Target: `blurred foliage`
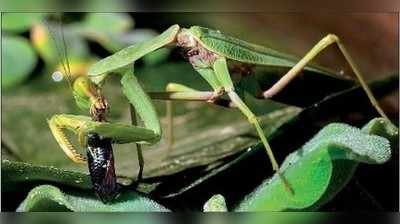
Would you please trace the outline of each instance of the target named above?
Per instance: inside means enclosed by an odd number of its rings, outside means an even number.
[[[4,219],[7,223],[14,224],[22,224],[26,223],[37,224],[51,224],[55,223],[66,224],[106,224],[116,222],[114,223],[123,224],[137,223],[148,224],[164,224],[169,223],[162,215],[153,213],[128,212],[122,213],[100,213],[102,212],[94,213],[86,213],[76,214],[72,215],[68,213],[53,212],[43,213],[28,212],[24,213],[21,213],[17,216],[8,217]]]
[[[64,21],[62,15],[58,14],[42,13],[6,13],[3,19],[3,36],[6,36],[2,53],[5,67],[3,77],[3,88],[9,90],[27,80],[29,76],[36,75],[32,73],[33,69],[37,66],[38,56],[44,61],[45,65],[39,73],[50,74],[56,70],[60,70],[66,75],[71,75],[71,79],[80,75],[86,75],[88,67],[97,59],[96,55],[90,52],[88,40],[96,42],[110,53],[114,53],[122,48],[148,39],[153,37],[158,34],[153,30],[148,29],[132,30],[134,25],[134,20],[128,14],[120,13],[89,13],[82,16],[80,20]],[[169,50],[162,50],[146,56],[145,63],[151,64],[155,64],[167,58],[169,54]],[[26,32],[29,32],[31,44],[26,40]],[[20,55],[24,55],[24,60],[19,60]],[[35,54],[32,47],[35,49],[38,55]],[[66,17],[68,20],[72,17]]]
[[[82,2],[66,2],[58,0],[37,0],[33,2],[24,0],[6,0],[2,2],[4,11],[31,11],[40,12],[47,11],[51,12],[56,11],[58,12],[63,11],[95,11],[99,12],[122,11],[128,11],[127,9],[135,10],[137,2],[133,1],[119,0],[115,0],[112,2],[104,0],[89,0]]]
[[[33,24],[37,23],[42,21],[46,15],[45,13],[4,13],[2,19],[2,27],[3,31],[17,33],[25,32],[28,31]]]
[[[17,85],[21,83],[26,80],[34,68],[37,62],[37,58],[35,54],[33,49],[25,38],[16,36],[3,36],[2,41],[3,46],[2,49],[3,64],[2,77],[2,88],[8,89]],[[20,59],[23,54],[23,60]]]

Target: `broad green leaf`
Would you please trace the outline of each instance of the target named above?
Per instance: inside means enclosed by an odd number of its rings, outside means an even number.
[[[237,206],[236,210],[241,211],[276,211],[299,210],[312,210],[317,208],[322,204],[335,196],[337,192],[341,190],[352,176],[355,169],[359,162],[380,164],[385,162],[389,159],[391,154],[389,141],[386,138],[365,133],[359,129],[345,124],[337,123],[333,123],[324,128],[312,139],[301,148],[288,156],[285,160],[281,167],[281,171],[287,180],[294,193],[293,195],[286,191],[280,178],[276,175],[265,181],[254,191],[249,195]],[[380,122],[380,120],[373,120],[366,126],[375,126],[375,122]],[[387,135],[384,130],[380,135]]]
[[[143,56],[174,41],[176,35],[179,30],[179,25],[173,25],[168,29],[158,36],[150,40],[127,47],[116,53],[98,62],[92,66],[89,70],[89,76],[97,76],[107,72],[110,72],[117,69],[131,64]]]
[[[120,194],[113,203],[105,204],[98,200],[94,195],[70,190],[62,190],[54,186],[48,185],[41,185],[31,190],[25,200],[20,205],[17,210],[20,212],[45,211],[65,211],[88,212],[111,212],[115,211],[122,212],[164,212],[169,211],[165,207],[146,197],[135,192],[125,192]]]
[[[324,213],[314,212],[259,212],[257,213],[245,213],[241,214],[241,218],[239,219],[235,218],[231,218],[232,222],[227,223],[244,224],[265,224],[267,219],[269,224],[310,224],[325,223],[329,223],[328,215]],[[237,216],[232,216],[235,217]]]
[[[122,13],[88,13],[85,18],[82,25],[89,29],[95,31],[108,32],[112,32],[117,33],[124,32],[133,27],[134,23],[133,19],[128,15],[130,14]]]
[[[3,63],[2,72],[2,88],[7,89],[11,88],[21,83],[28,78],[31,72],[34,68],[37,62],[37,57],[34,51],[30,45],[28,40],[22,37],[14,36],[3,36],[2,41],[2,65]]]
[[[45,213],[35,213],[39,215],[22,215],[21,218],[17,219],[19,221],[12,223],[19,224],[27,223],[32,224],[39,224],[62,223],[87,224],[108,224],[112,223],[125,224],[139,223],[148,224],[167,224],[168,222],[164,219],[160,219],[160,216],[156,215],[152,215],[147,213],[142,213],[136,212],[120,214],[122,213],[109,213],[104,215],[100,214],[93,214],[95,215],[87,214],[83,214],[71,215],[71,213],[63,212],[65,213],[57,212],[47,212]]]
[[[391,144],[392,151],[393,150],[398,149],[399,135],[398,128],[392,123],[383,118],[376,118],[372,120],[362,128],[362,132],[372,134],[378,135],[388,139]]]
[[[28,163],[11,161],[7,160],[2,160],[2,192],[17,191],[27,190],[23,188],[30,186],[29,184],[45,183],[58,184],[85,189],[91,189],[91,182],[88,174],[83,173],[79,172],[70,171],[54,167],[33,165]]]
[[[122,48],[127,46],[120,39],[121,36],[133,27],[134,23],[133,19],[127,14],[121,13],[89,13],[82,22],[78,22],[70,25],[69,27],[79,34],[99,43],[100,44],[109,51],[114,53]],[[130,44],[135,43],[131,42]]]
[[[2,16],[2,29],[5,31],[16,32],[20,33],[21,32],[27,31],[33,24],[39,22],[43,19],[46,14],[47,13],[4,13]]]

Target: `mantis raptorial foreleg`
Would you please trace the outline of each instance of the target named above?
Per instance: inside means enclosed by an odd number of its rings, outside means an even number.
[[[328,34],[313,47],[299,62],[286,73],[283,77],[270,88],[263,93],[264,98],[270,98],[279,92],[292,80],[299,74],[308,63],[312,60],[322,51],[332,44],[336,43],[344,57],[349,64],[356,77],[360,83],[361,87],[363,88],[367,95],[371,103],[376,109],[381,116],[388,119],[386,115],[379,105],[376,99],[372,93],[370,89],[366,83],[363,76],[350,55],[343,44],[337,36],[333,34]]]
[[[84,136],[88,133],[92,132],[112,139],[114,143],[118,143],[120,144],[134,142],[141,144],[153,144],[159,141],[161,134],[161,127],[156,113],[147,94],[143,90],[132,73],[126,73],[121,80],[122,89],[129,102],[134,106],[136,111],[143,121],[145,127],[140,127],[116,123],[102,122],[92,121],[91,117],[65,114],[55,115],[48,121],[50,128],[56,140],[67,156],[75,162],[85,162],[85,158],[76,151],[64,134],[63,129],[67,129],[79,134],[79,136]]]
[[[91,132],[97,133],[106,137],[112,138],[114,142],[122,144],[122,143],[135,142],[153,143],[159,136],[153,131],[149,129],[122,124],[114,123],[92,121],[91,117],[76,115],[61,114],[57,115],[54,115],[48,122],[51,131],[57,142],[69,158],[75,162],[79,163],[81,162],[85,162],[85,158],[77,152],[65,135],[63,129],[68,129],[75,133],[84,134]]]
[[[69,122],[65,122],[62,118],[63,115],[54,115],[48,122],[51,131],[57,142],[69,159],[70,158],[73,162],[78,163],[86,163],[86,158],[81,154],[77,152],[71,143],[66,136],[63,131],[63,129],[67,128],[77,132],[81,132],[78,130],[80,130],[79,126],[75,126],[75,129]],[[80,137],[83,134],[79,134]]]

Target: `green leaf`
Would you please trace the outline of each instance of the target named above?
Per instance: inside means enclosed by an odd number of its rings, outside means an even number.
[[[398,144],[399,140],[398,136],[399,134],[398,129],[395,125],[383,118],[375,118],[372,120],[362,128],[362,132],[381,136],[389,140],[392,149],[398,149]]]
[[[75,23],[70,25],[70,28],[74,30],[77,33],[99,43],[110,52],[115,52],[126,46],[120,39],[121,36],[133,27],[134,23],[133,19],[127,14],[121,13],[89,13],[82,22]]]
[[[69,66],[73,67],[74,61],[76,65],[80,62],[77,61],[87,61],[89,57],[89,50],[88,46],[83,37],[79,35],[75,30],[71,28],[71,25],[65,25],[53,23],[48,23],[46,24],[38,23],[32,26],[31,33],[31,39],[34,46],[39,53],[39,55],[43,58],[47,65],[53,66],[57,65],[62,69],[61,63],[66,64],[65,53],[65,49],[67,52],[68,61],[72,64]],[[66,39],[64,44],[63,39]]]
[[[21,32],[27,31],[34,23],[39,22],[43,19],[46,14],[47,13],[4,13],[2,19],[2,29],[4,29],[4,31],[16,32],[20,33]]]
[[[2,58],[3,62],[2,79],[2,88],[8,89],[17,85],[21,83],[28,78],[31,72],[34,68],[37,62],[37,58],[34,51],[30,45],[28,40],[22,37],[12,36],[3,36],[2,43]]]
[[[33,165],[28,163],[18,162],[6,160],[2,160],[2,181],[3,185],[2,188],[2,192],[6,192],[13,191],[17,190],[22,191],[24,188],[29,187],[29,184],[45,183],[58,184],[62,184],[68,186],[84,189],[91,189],[92,185],[88,174],[83,173],[79,172],[70,171],[54,167]]]
[[[330,199],[345,186],[348,181],[352,176],[356,167],[359,162],[380,164],[385,162],[389,159],[391,154],[389,141],[385,138],[376,135],[372,135],[365,133],[359,129],[345,124],[337,123],[333,123],[324,128],[312,139],[301,148],[288,156],[280,168],[287,181],[294,192],[293,196],[287,191],[278,175],[275,175],[270,179],[265,180],[258,188],[249,195],[237,206],[236,210],[241,211],[277,211],[300,210],[313,210],[321,205]],[[367,126],[374,126],[382,120],[374,119]],[[387,135],[385,128],[383,131],[379,132],[380,135]]]
[[[90,194],[72,191],[63,191],[56,187],[49,185],[41,185],[30,191],[27,197],[20,205],[17,210],[20,212],[43,211],[66,211],[89,212],[110,212],[114,211],[125,212],[131,211],[140,212],[158,211],[162,213],[169,210],[152,200],[135,192],[125,192],[118,196],[112,204],[104,204],[92,194]]]
[[[20,191],[18,192],[28,191],[30,186],[40,185],[31,190],[27,197],[19,206],[18,211],[76,211],[167,211],[167,209],[153,201],[135,192],[123,192],[116,200],[114,204],[104,205],[92,192],[92,185],[88,174],[60,169],[59,168],[33,165],[32,164],[2,160],[2,193]],[[64,186],[62,189],[48,184],[57,184],[57,186]]]
[[[133,19],[128,15],[130,14],[120,13],[88,13],[83,22],[85,27],[90,29],[94,31],[105,32],[110,32],[117,33],[124,32],[128,30],[133,27],[134,23]]]

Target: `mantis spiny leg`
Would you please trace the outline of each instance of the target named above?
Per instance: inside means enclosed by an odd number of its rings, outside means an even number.
[[[254,114],[241,99],[237,94],[234,89],[233,83],[231,79],[225,57],[220,57],[215,60],[213,67],[215,75],[219,80],[225,90],[232,101],[247,118],[250,123],[253,124],[266,150],[268,156],[271,162],[273,170],[278,174],[280,178],[283,182],[286,189],[289,193],[293,194],[293,190],[290,186],[286,179],[283,175],[279,170],[279,166],[276,160],[272,150],[268,142],[256,116]]]
[[[144,128],[115,123],[101,122],[92,121],[90,117],[75,115],[62,114],[58,115],[54,115],[48,122],[51,131],[57,142],[68,157],[73,161],[77,163],[83,163],[87,160],[79,153],[75,149],[64,133],[63,129],[67,129],[79,135],[79,139],[83,136],[90,132],[94,132],[106,137],[112,138],[113,142],[121,144],[132,142],[139,142],[151,144],[159,140],[159,136],[154,131]],[[79,141],[82,145],[82,140]]]
[[[76,151],[74,147],[68,139],[63,131],[64,128],[73,128],[71,123],[66,122],[64,121],[63,116],[64,115],[54,115],[48,122],[51,131],[58,144],[59,144],[62,149],[69,159],[70,158],[73,162],[78,163],[86,163],[86,158],[81,154]],[[75,130],[78,131],[79,129],[79,124]],[[81,136],[81,134],[78,135]]]
[[[167,100],[166,103],[166,109],[167,125],[168,123],[167,130],[167,144],[168,156],[174,145],[174,138],[173,125],[174,127],[173,120],[173,103],[171,100]]]
[[[133,68],[131,73],[131,70],[124,74],[121,80],[122,88],[123,93],[128,99],[130,103],[130,108],[131,114],[132,124],[136,124],[136,113],[141,117],[143,121],[145,126],[154,131],[157,137],[157,142],[161,137],[161,125],[154,107],[151,102],[149,97],[142,88],[133,73]],[[137,144],[137,149],[139,165],[139,171],[137,180],[140,181],[142,177],[144,165],[144,161],[141,146]]]
[[[142,149],[140,144],[136,143],[137,157],[138,155],[139,169],[136,183],[140,182],[143,176],[144,165],[144,161]],[[137,125],[137,118],[135,110],[131,104],[129,106],[130,110],[131,122],[132,125]]]
[[[162,100],[166,100],[166,108],[167,114],[166,114],[168,122],[167,134],[168,138],[168,149],[171,149],[174,142],[173,131],[173,101],[203,101],[223,106],[227,106],[230,101],[223,99],[218,98],[221,94],[220,92],[212,91],[202,91],[191,88],[182,84],[174,83],[169,83],[166,88],[166,92],[149,92],[148,94],[151,99]]]
[[[155,109],[149,97],[140,85],[136,77],[134,76],[133,71],[127,71],[123,76],[121,80],[123,94],[125,95],[130,103],[134,108],[136,112],[143,121],[144,125],[147,129],[152,130],[158,137],[158,141],[161,137],[161,127],[159,119]]]
[[[363,76],[345,47],[337,36],[333,34],[329,34],[321,40],[292,68],[277,82],[269,89],[264,92],[263,94],[265,98],[269,98],[273,96],[279,92],[292,80],[298,75],[305,66],[323,50],[332,44],[336,43],[346,60],[355,74],[362,87],[366,93],[371,103],[381,116],[387,119],[389,119],[384,112],[380,107],[376,99],[372,93],[370,89],[366,83]]]
[[[216,77],[218,77],[224,88],[230,98],[236,105],[239,109],[248,119],[250,123],[254,125],[260,138],[264,145],[266,149],[268,155],[271,161],[274,172],[279,170],[279,166],[274,156],[271,148],[266,138],[256,117],[247,106],[234,91],[234,87],[230,76],[225,58],[221,57],[215,61],[213,65]]]
[[[191,88],[181,84],[173,83],[169,83],[166,87],[166,92],[163,94],[159,94],[158,96],[164,95],[165,97],[178,98],[174,100],[180,99],[185,100],[194,100],[209,101],[214,98],[214,92],[200,91]],[[173,124],[173,100],[166,100],[166,113],[168,126],[167,130],[168,136],[167,134],[168,142],[168,151],[170,152],[172,148],[174,143]],[[155,95],[151,98],[154,99]]]

